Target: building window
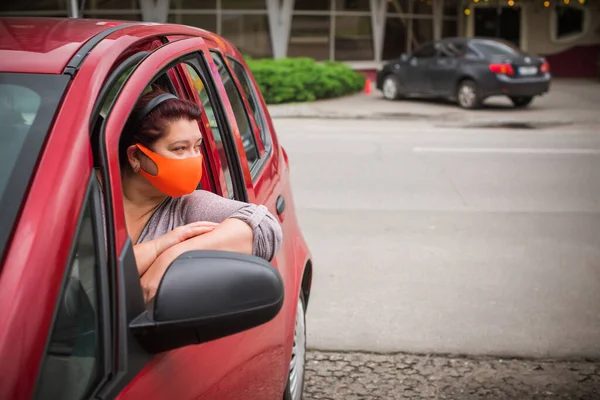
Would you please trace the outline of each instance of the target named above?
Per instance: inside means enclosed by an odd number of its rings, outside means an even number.
[[[217,22],[215,14],[193,14],[173,13],[169,15],[168,20],[169,23],[173,23],[191,26],[201,28],[212,32],[216,32],[217,28]]]
[[[460,3],[459,0],[444,0],[443,5],[443,13],[445,17],[450,17],[457,18],[460,11],[459,8]]]
[[[457,20],[455,19],[446,19],[443,21],[442,28],[442,36],[443,38],[448,37],[454,37],[458,35],[458,27]]]
[[[412,38],[411,49],[415,49],[420,46],[428,42],[433,41],[433,20],[429,19],[414,19],[412,26]]]
[[[288,50],[288,57],[310,57],[316,60],[326,60],[330,59],[330,39],[331,17],[327,16],[303,16],[297,15],[292,17],[292,22]]]
[[[200,9],[207,10],[215,10],[217,7],[217,0],[200,0],[202,1],[194,0],[171,0],[171,8],[180,9],[196,10]],[[85,1],[91,1],[87,0]]]
[[[99,12],[91,13],[86,11],[84,18],[104,20],[138,21],[142,21],[142,15],[135,13],[131,14],[131,13],[116,14]]]
[[[390,0],[392,1],[388,1],[388,6],[387,11],[388,13],[409,14],[410,12],[409,7],[413,4],[410,4],[412,0]]]
[[[374,58],[371,22],[370,16],[344,16],[342,17],[336,17],[335,26],[335,59],[341,61],[348,61],[371,60]]]
[[[432,0],[415,0],[413,6],[413,14],[421,14],[432,15],[433,11],[432,10]]]
[[[228,10],[233,10],[231,9],[238,10],[257,9],[266,10],[266,0],[221,0],[221,5],[223,9]],[[197,0],[194,2],[198,2]]]
[[[267,15],[244,14],[224,14],[222,17],[222,30],[221,34],[233,43],[242,54],[257,58],[264,58],[273,56],[269,31],[269,23]]]
[[[85,10],[128,10],[139,9],[137,1],[133,0],[86,0],[85,3]]]
[[[143,19],[136,0],[86,0],[85,3],[80,3],[85,7],[81,17],[85,18],[105,20],[115,20],[138,21]]]
[[[348,11],[370,11],[370,0],[335,0],[334,4],[336,10]]]
[[[20,1],[8,1],[6,0],[1,2],[0,7],[0,12],[36,11],[67,11],[67,5],[66,0],[54,0]]]
[[[294,5],[294,10],[309,10],[311,11],[330,10],[331,7],[330,0],[295,0]]]
[[[557,5],[554,9],[553,17],[554,21],[553,28],[553,38],[558,41],[567,39],[568,40],[575,38],[583,34],[585,30],[585,24],[586,10],[583,8],[564,5]]]
[[[384,42],[382,56],[383,60],[390,60],[398,57],[402,54],[407,52],[406,44],[407,42],[408,25],[409,19],[401,16],[388,17],[385,26]]]

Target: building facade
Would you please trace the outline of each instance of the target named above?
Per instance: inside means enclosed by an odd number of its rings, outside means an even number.
[[[0,15],[78,17],[179,23],[204,28],[224,36],[237,46],[241,52],[255,58],[272,57],[311,57],[317,60],[333,60],[345,62],[358,69],[375,70],[383,61],[395,58],[431,40],[455,36],[487,36],[500,37],[514,42],[525,50],[548,57],[559,69],[553,68],[560,76],[589,76],[596,73],[600,38],[600,0],[26,0],[14,1],[6,0],[0,6]],[[577,68],[568,67],[574,58],[581,61]]]

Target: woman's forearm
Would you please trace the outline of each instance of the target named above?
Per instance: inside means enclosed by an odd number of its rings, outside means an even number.
[[[183,253],[195,250],[218,250],[235,252],[247,254],[252,254],[253,246],[253,232],[249,225],[240,220],[231,218],[226,220],[218,226],[211,232],[188,239],[171,247],[158,256],[154,262],[142,276],[141,281],[145,296],[147,301],[153,297],[164,274],[172,262]]]
[[[147,270],[158,257],[160,253],[158,252],[157,245],[158,238],[150,241],[134,245],[134,254],[136,261],[138,272],[140,276],[144,274]]]

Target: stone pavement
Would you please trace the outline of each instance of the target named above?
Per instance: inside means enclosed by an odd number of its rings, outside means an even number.
[[[467,358],[401,354],[387,355],[356,353],[336,353],[313,351],[308,353],[304,400],[352,400],[366,399],[381,400],[408,399],[452,399],[463,400],[480,399],[515,400],[600,400],[600,361],[553,361],[480,358],[471,359]]]
[[[521,124],[530,124],[539,127],[576,124],[593,125],[600,129],[600,114],[597,109],[600,102],[600,80],[572,80],[564,79],[554,81],[549,93],[535,99],[529,108],[515,109],[507,98],[497,97],[486,100],[485,107],[479,110],[464,110],[449,101],[417,99],[390,101],[384,99],[379,91],[374,91],[371,95],[359,94],[336,99],[322,100],[311,103],[286,104],[268,106],[272,118],[318,118],[341,119],[389,119],[409,121],[414,120],[427,120],[443,126],[477,127],[481,124]]]

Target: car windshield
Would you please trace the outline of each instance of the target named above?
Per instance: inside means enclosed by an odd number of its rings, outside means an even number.
[[[473,47],[477,50],[481,52],[484,56],[507,55],[511,56],[520,54],[521,52],[518,47],[514,46],[512,43],[508,42],[492,40],[477,40],[472,42]]]
[[[0,73],[0,219],[2,226],[0,233],[0,259],[2,256],[5,243],[9,235],[38,157],[56,110],[69,79],[67,75],[46,75],[11,73]]]

